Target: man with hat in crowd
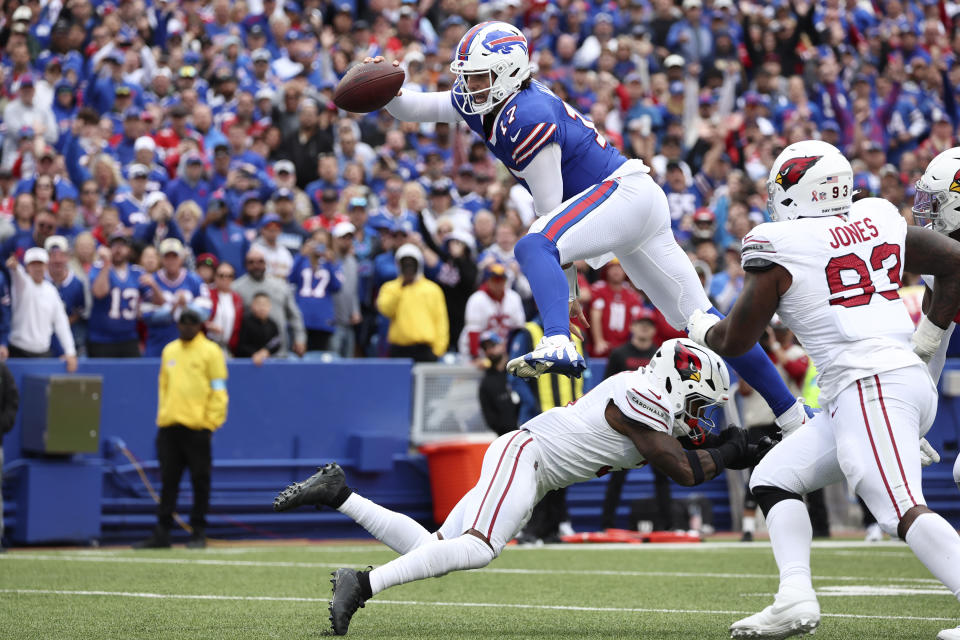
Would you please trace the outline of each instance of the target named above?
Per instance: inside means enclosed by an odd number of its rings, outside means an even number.
[[[520,295],[506,286],[507,276],[505,268],[500,263],[493,263],[484,270],[483,284],[467,300],[464,317],[464,327],[459,337],[458,348],[461,355],[473,359],[481,355],[479,337],[485,331],[496,331],[505,341],[512,331],[523,327],[526,317]]]
[[[57,142],[59,135],[57,123],[49,104],[41,104],[36,100],[35,91],[35,79],[31,73],[23,73],[13,87],[16,97],[8,102],[4,108],[2,120],[8,131],[16,132],[25,127],[31,127],[36,135],[41,135],[51,146]],[[15,136],[7,136],[4,141],[3,149],[5,164],[12,161],[16,154],[16,141]]]
[[[274,213],[279,217],[281,225],[281,233],[278,240],[279,244],[285,247],[293,254],[298,254],[308,234],[297,220],[295,215],[294,192],[290,188],[282,187],[276,190],[271,197]]]
[[[335,328],[328,348],[342,357],[353,357],[356,345],[356,329],[362,320],[360,302],[359,264],[355,252],[354,241],[356,233],[356,227],[351,222],[341,222],[334,226],[332,233],[332,253],[334,261],[339,265],[342,288],[334,296]]]
[[[372,227],[378,219],[382,219],[391,225],[396,221],[408,221],[412,224],[418,224],[417,214],[403,206],[404,179],[395,174],[385,178],[384,197],[380,208],[370,216],[369,223]]]
[[[339,209],[340,198],[337,189],[328,188],[316,193],[315,197],[319,199],[317,215],[307,219],[303,224],[304,229],[311,232],[318,228],[332,229],[335,225],[348,219]],[[355,196],[349,200],[347,204],[348,212],[356,208],[362,208],[365,212],[367,205],[367,199],[362,196]]]
[[[175,208],[187,200],[193,200],[201,209],[205,209],[210,195],[210,187],[204,176],[205,172],[203,155],[197,151],[190,151],[181,159],[177,177],[169,183],[167,189],[168,197]]]
[[[297,221],[301,223],[314,214],[313,206],[308,195],[297,186],[296,168],[293,162],[289,160],[278,160],[273,165],[273,180],[278,189],[287,188],[293,193],[294,216]]]
[[[148,168],[148,177],[146,187],[147,191],[160,191],[165,189],[169,179],[169,174],[157,161],[156,154],[157,146],[153,138],[148,135],[143,135],[134,140],[134,153],[133,164],[126,168],[126,178],[130,178],[130,168],[138,164]]]
[[[226,363],[222,350],[202,334],[203,321],[201,314],[189,306],[180,312],[176,325],[178,338],[166,345],[162,351],[159,381],[156,446],[162,482],[161,498],[157,513],[158,522],[152,536],[135,546],[142,548],[165,548],[171,545],[170,537],[181,477],[185,468],[189,468],[194,499],[190,519],[191,534],[187,548],[203,548],[206,544],[206,516],[209,506],[212,464],[211,444],[213,432],[226,421],[228,404]]]
[[[87,352],[90,357],[117,358],[141,357],[137,327],[141,304],[147,301],[162,305],[163,294],[153,277],[145,272],[140,266],[130,263],[130,241],[127,233],[120,229],[109,236],[109,247],[100,247],[97,253],[98,259],[88,275],[91,283],[92,304],[88,326],[88,337]]]
[[[48,237],[44,245],[49,257],[47,266],[48,278],[58,292],[66,312],[78,356],[86,356],[87,317],[90,304],[90,294],[85,281],[75,275],[69,264],[71,256],[68,239],[60,235]],[[64,348],[55,334],[50,348],[55,356],[63,355]]]
[[[0,246],[0,255],[5,259],[11,255],[15,255],[18,259],[22,259],[25,251],[32,247],[43,247],[46,239],[55,234],[57,227],[57,219],[55,214],[47,209],[36,212],[33,218],[33,225],[29,230],[19,229]]]
[[[213,255],[221,262],[226,262],[232,265],[238,274],[244,273],[245,257],[249,249],[250,245],[243,228],[238,224],[230,219],[226,202],[222,198],[214,197],[209,202],[204,219],[200,226],[194,233],[190,241],[194,255],[208,253]]]
[[[517,418],[520,401],[519,395],[511,389],[506,372],[507,355],[506,342],[496,331],[485,331],[479,337],[479,343],[483,356],[482,363],[485,368],[478,390],[480,408],[487,426],[499,436],[516,429],[518,424]]]
[[[159,244],[161,267],[155,274],[156,283],[162,293],[162,300],[155,302],[144,302],[141,308],[141,315],[147,327],[147,334],[144,356],[149,357],[159,357],[165,346],[176,338],[176,322],[185,308],[189,307],[200,314],[203,321],[207,319],[211,306],[210,295],[207,285],[197,274],[186,269],[183,265],[185,250],[181,241],[175,238],[167,238]]]
[[[136,163],[128,168],[128,183],[131,190],[117,194],[113,202],[119,213],[121,222],[126,227],[134,227],[138,225],[146,225],[149,221],[148,209],[146,205],[148,180],[150,172],[147,166]]]
[[[328,351],[331,337],[336,325],[334,296],[341,290],[343,277],[337,264],[328,258],[333,254],[328,244],[330,233],[323,229],[318,229],[305,241],[302,252],[296,257],[289,278],[295,294],[296,300],[302,314],[307,334],[307,351]]]
[[[5,263],[12,279],[13,307],[9,349],[10,357],[31,358],[50,357],[51,339],[55,333],[63,348],[67,371],[71,373],[77,370],[76,349],[66,312],[56,287],[45,279],[47,265],[49,258],[46,250],[40,247],[31,247],[24,255],[25,268],[14,255]]]
[[[258,294],[266,294],[270,299],[269,316],[279,329],[281,341],[278,355],[286,355],[289,342],[292,338],[292,351],[299,356],[306,352],[307,344],[303,318],[294,298],[288,281],[268,276],[266,258],[261,249],[256,247],[251,247],[246,256],[246,267],[247,273],[234,281],[233,290],[241,296],[244,307],[249,309]]]
[[[448,178],[443,178],[433,182],[428,193],[428,209],[421,214],[426,226],[427,230],[436,229],[437,223],[442,217],[450,220],[455,229],[469,233],[472,231],[472,217],[471,212],[454,204],[454,187],[452,181]]]
[[[281,218],[276,213],[269,213],[262,218],[259,225],[259,237],[251,244],[251,249],[257,249],[266,257],[267,275],[286,281],[292,270],[294,261],[290,251],[284,246],[279,243],[279,239],[283,225]]]
[[[122,166],[130,165],[135,155],[135,141],[144,134],[146,128],[143,121],[143,111],[136,107],[128,107],[123,114],[122,131],[114,135],[109,142],[108,152],[115,157]]]

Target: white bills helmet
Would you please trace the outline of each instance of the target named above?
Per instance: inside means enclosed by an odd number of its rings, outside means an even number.
[[[853,187],[853,173],[851,165],[844,155],[834,146],[822,141],[810,140],[791,144],[778,156],[771,169],[767,183],[768,197],[768,210],[774,221],[791,220],[800,217],[820,217],[847,213],[852,205]]]
[[[716,353],[686,338],[666,340],[652,357],[649,367],[663,380],[669,407],[673,417],[673,436],[689,436],[694,442],[701,441],[706,431],[711,430],[716,424],[705,414],[709,408],[724,405],[729,399],[730,378],[726,365]]]
[[[929,225],[937,232],[948,234],[960,227],[960,147],[954,147],[939,154],[929,163],[924,173],[916,183],[915,201],[912,210],[918,224]]]
[[[450,70],[456,77],[452,90],[455,96],[460,99],[464,112],[470,115],[482,115],[488,113],[519,89],[522,82],[530,76],[529,47],[526,39],[522,32],[511,24],[495,21],[488,21],[476,25],[465,34],[457,46]],[[471,92],[467,85],[467,76],[485,74],[489,79],[489,87]]]

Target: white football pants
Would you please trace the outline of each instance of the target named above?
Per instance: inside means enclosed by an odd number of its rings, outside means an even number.
[[[921,471],[918,442],[930,427],[936,414],[937,392],[924,367],[917,365],[864,378],[847,387],[821,412],[775,447],[754,470],[750,483],[751,489],[760,486],[772,486],[802,495],[846,478],[847,482],[865,502],[883,530],[890,535],[897,535],[898,522],[911,507],[925,504],[921,487]]]
[[[601,184],[589,188],[564,202],[550,213],[537,219],[528,233],[542,233],[557,244],[561,265],[583,259],[597,269],[615,256],[633,284],[642,291],[676,329],[683,329],[690,315],[696,310],[708,310],[711,306],[691,262],[674,238],[667,200],[663,191],[649,175],[644,163],[630,160]]]

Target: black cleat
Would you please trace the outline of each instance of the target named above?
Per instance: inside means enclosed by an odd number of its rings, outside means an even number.
[[[358,570],[342,568],[332,572],[333,596],[329,605],[330,621],[334,635],[345,635],[352,617],[358,609],[364,607],[365,601],[363,595]]]
[[[328,506],[339,507],[350,493],[346,485],[344,472],[338,464],[330,463],[319,468],[317,472],[303,482],[293,483],[278,494],[273,503],[274,510],[278,512],[286,511],[303,505]]]
[[[171,548],[170,531],[162,527],[157,527],[149,538],[135,543],[131,546],[135,549],[148,549]]]

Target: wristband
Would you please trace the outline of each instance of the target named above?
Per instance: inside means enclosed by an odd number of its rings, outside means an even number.
[[[710,328],[721,321],[721,318],[710,313],[700,310],[696,310],[690,317],[687,322],[688,337],[695,342],[702,345],[707,346],[706,339],[706,335]]]
[[[705,450],[712,458],[716,468],[716,473],[718,476],[720,472],[726,468],[725,462],[723,458],[723,454],[721,453],[720,448],[710,448]]]
[[[578,274],[575,266],[572,265],[564,270],[567,278],[569,291],[568,302],[573,302],[579,299],[579,291]]]
[[[937,326],[924,315],[919,322],[916,330],[911,339],[914,352],[926,363],[936,354],[946,330]]]
[[[705,480],[705,476],[697,451],[686,451],[686,453],[690,467],[692,471],[695,485],[701,484]]]

